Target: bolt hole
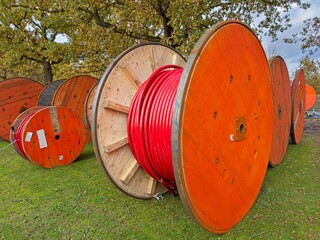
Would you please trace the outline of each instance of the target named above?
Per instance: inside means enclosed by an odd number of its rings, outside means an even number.
[[[55,138],[57,140],[61,139],[60,138],[60,135],[56,135]]]
[[[233,83],[234,79],[232,74],[231,73],[229,79],[230,83]]]
[[[216,110],[213,115],[214,119],[217,119],[218,113]]]
[[[245,128],[244,126],[245,125],[241,123],[239,127],[240,131],[240,133],[243,133]]]

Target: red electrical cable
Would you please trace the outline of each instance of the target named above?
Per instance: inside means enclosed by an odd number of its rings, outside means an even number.
[[[142,168],[152,177],[162,183],[171,193],[176,187],[172,163],[171,132],[172,126],[173,106],[179,83],[183,69],[179,66],[175,65],[166,65],[156,70],[140,87],[136,93],[131,104],[128,117],[127,129],[129,146],[134,156]]]
[[[25,126],[28,121],[35,113],[32,113],[28,115],[22,120],[17,129],[14,133],[13,136],[13,138],[17,145],[17,147],[21,154],[27,158],[26,154],[22,146],[22,132]]]

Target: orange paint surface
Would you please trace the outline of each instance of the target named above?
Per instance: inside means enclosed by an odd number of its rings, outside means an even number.
[[[67,79],[64,83],[60,85],[55,94],[53,100],[53,106],[63,106],[68,108],[79,115],[85,123],[85,114],[84,109],[87,96],[91,88],[97,83],[97,79],[91,76],[82,75],[84,76],[78,76]],[[87,140],[91,142],[91,132],[88,125],[86,123],[85,125],[87,133]]]
[[[232,21],[216,25],[207,31],[197,44],[191,53],[184,71],[191,71],[187,74],[183,73],[177,96],[173,125],[173,155],[175,174],[180,196],[185,206],[199,224],[209,231],[220,233],[228,231],[245,216],[256,200],[263,182],[268,164],[272,138],[273,122],[272,88],[268,64],[263,48],[254,33],[248,28],[238,22]],[[175,149],[175,143],[178,143],[178,149]],[[174,130],[177,125],[178,133]]]
[[[271,148],[269,161],[270,165],[275,166],[279,165],[283,159],[285,155],[287,148],[289,140],[290,127],[291,119],[291,96],[290,83],[288,71],[284,60],[279,56],[277,56],[271,61],[270,66],[270,71],[272,83],[273,95],[274,126],[273,131]]]
[[[308,110],[312,108],[316,101],[317,97],[315,89],[310,85],[308,84],[306,84],[306,109],[304,110]]]
[[[59,107],[53,106],[44,108],[36,112],[26,123],[22,131],[22,146],[25,153],[29,160],[38,165],[45,168],[52,168],[65,165],[71,163],[79,156],[82,151],[86,141],[85,129],[81,118],[75,113],[64,107]]]
[[[10,141],[10,128],[16,118],[21,113],[29,108],[37,105],[37,100],[40,94],[44,87],[38,82],[25,78],[19,78],[6,79],[0,83],[0,136],[3,140]]]

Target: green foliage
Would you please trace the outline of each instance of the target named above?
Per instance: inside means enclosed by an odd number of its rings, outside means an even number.
[[[320,61],[314,60],[307,56],[301,59],[299,64],[299,68],[301,68],[304,70],[306,82],[313,87],[318,95],[320,92]]]
[[[147,201],[133,198],[123,193],[107,179],[94,155],[92,147],[88,144],[78,160],[69,165],[53,169],[44,169],[22,159],[9,147],[1,151],[0,166],[0,238],[7,239],[316,239],[320,239],[319,212],[319,198],[320,190],[317,183],[319,175],[320,134],[304,134],[300,145],[289,145],[285,158],[280,166],[268,169],[263,186],[255,204],[246,216],[228,233],[221,235],[216,235],[206,231],[196,224],[185,210],[179,197],[165,195],[163,201],[151,200]],[[0,141],[0,149],[9,143]]]
[[[305,9],[309,7],[308,3],[303,3],[299,0],[261,1],[242,1],[236,0],[224,1],[186,0],[143,0],[139,1],[129,0],[84,0],[74,1],[52,0],[41,1],[35,0],[28,1],[24,0],[14,1],[0,0],[0,55],[3,60],[0,64],[0,77],[5,78],[18,74],[36,76],[38,80],[45,78],[47,83],[53,79],[65,78],[79,73],[91,74],[99,77],[114,58],[125,49],[135,44],[148,41],[164,43],[170,45],[186,56],[187,56],[204,31],[220,21],[237,19],[247,23],[259,35],[266,34],[275,39],[278,33],[290,28],[288,11],[295,5]],[[58,34],[65,34],[68,38],[68,42],[62,43],[55,41]],[[29,66],[36,67],[30,70],[35,73],[30,74]]]
[[[55,41],[58,35],[67,33],[74,25],[72,19],[61,10],[59,1],[21,1],[0,1],[0,46],[2,59],[1,66],[2,71],[10,74],[10,69],[12,73],[28,72],[27,66],[33,65],[42,67],[42,74],[37,79],[43,79],[47,82],[52,81],[52,65],[61,63],[66,60],[70,51],[70,47],[68,43],[59,43]],[[19,65],[25,66],[17,70],[13,70]]]

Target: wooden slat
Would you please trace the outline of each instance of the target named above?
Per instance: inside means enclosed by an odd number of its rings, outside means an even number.
[[[137,90],[141,84],[137,79],[136,81],[132,75],[130,75],[130,74],[125,67],[120,67],[121,70],[126,77],[132,84]]]
[[[150,179],[148,183],[148,185],[146,191],[147,189],[147,194],[152,195],[154,194],[156,188],[157,182],[155,179],[151,178]]]
[[[103,107],[105,108],[114,110],[119,112],[126,113],[126,115],[129,111],[129,107],[116,102],[114,102],[110,100],[106,100],[104,103]]]
[[[124,137],[117,141],[107,145],[106,147],[105,145],[105,151],[108,153],[110,153],[122,147],[127,144],[128,144],[128,140],[127,136],[125,137]]]
[[[134,159],[133,160],[131,163],[120,177],[120,179],[123,183],[128,184],[135,174],[139,168],[140,166],[138,162]]]

